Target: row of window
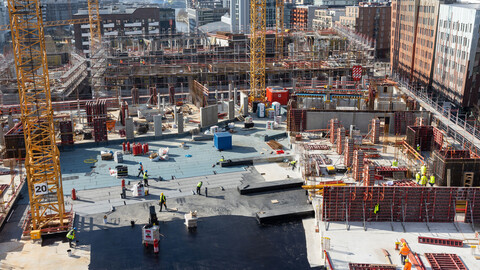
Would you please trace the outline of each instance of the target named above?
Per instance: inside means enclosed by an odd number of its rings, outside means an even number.
[[[452,23],[452,21],[448,20],[444,20],[440,19],[439,21],[439,25],[444,27],[442,28],[445,28],[463,32],[468,32],[468,33],[472,32],[472,24],[461,23],[457,21]]]
[[[446,42],[450,42],[451,41],[454,43],[468,47],[469,45],[469,40],[467,37],[463,37],[458,35],[455,35],[441,31],[438,38],[438,42],[445,40]]]

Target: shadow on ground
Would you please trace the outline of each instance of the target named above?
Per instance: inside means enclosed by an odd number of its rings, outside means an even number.
[[[141,242],[141,225],[106,229],[87,232],[78,232],[78,238],[82,245],[91,245],[91,260],[90,269],[310,269],[307,257],[305,238],[305,233],[301,222],[295,222],[264,226],[259,226],[255,218],[240,216],[217,216],[205,218],[199,218],[197,232],[188,232],[182,220],[177,220],[161,223],[161,230],[160,253],[155,255],[152,249],[144,247]]]

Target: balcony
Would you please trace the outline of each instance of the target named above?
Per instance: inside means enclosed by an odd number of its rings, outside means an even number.
[[[156,30],[151,30],[150,29],[149,34],[158,34],[159,33],[159,29],[154,29]]]
[[[81,27],[81,29],[89,29],[90,28],[90,24],[82,24]]]
[[[151,22],[147,25],[152,26],[159,26],[159,22]]]
[[[106,28],[113,28],[114,27],[114,23],[107,23],[109,24],[104,24],[103,27]]]
[[[141,27],[142,25],[142,23],[141,22],[137,22],[135,23],[125,23],[124,27],[126,28],[129,27]]]
[[[104,35],[107,36],[118,36],[118,31],[112,31],[108,32],[105,32]]]
[[[135,31],[125,31],[125,35],[139,35],[143,34],[143,31],[141,30],[137,30]]]

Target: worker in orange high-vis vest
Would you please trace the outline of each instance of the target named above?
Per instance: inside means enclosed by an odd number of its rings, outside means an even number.
[[[411,270],[412,264],[409,260],[408,258],[403,262],[405,262],[403,270]]]
[[[405,264],[405,260],[410,252],[409,248],[407,247],[406,243],[403,243],[403,244],[402,248],[401,248],[399,253],[401,257],[402,266],[403,265]]]

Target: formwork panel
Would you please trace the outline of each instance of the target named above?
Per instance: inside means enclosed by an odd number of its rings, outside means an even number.
[[[462,188],[422,187],[388,187],[384,186],[366,187],[325,187],[323,196],[323,221],[362,221],[427,222],[453,222],[455,215],[455,200],[466,200],[470,202],[470,209],[467,205],[467,210],[472,214],[467,216],[475,218],[475,223],[480,221],[480,188]],[[464,222],[471,222],[471,218],[466,218]],[[378,205],[378,212],[374,211],[376,205]]]

